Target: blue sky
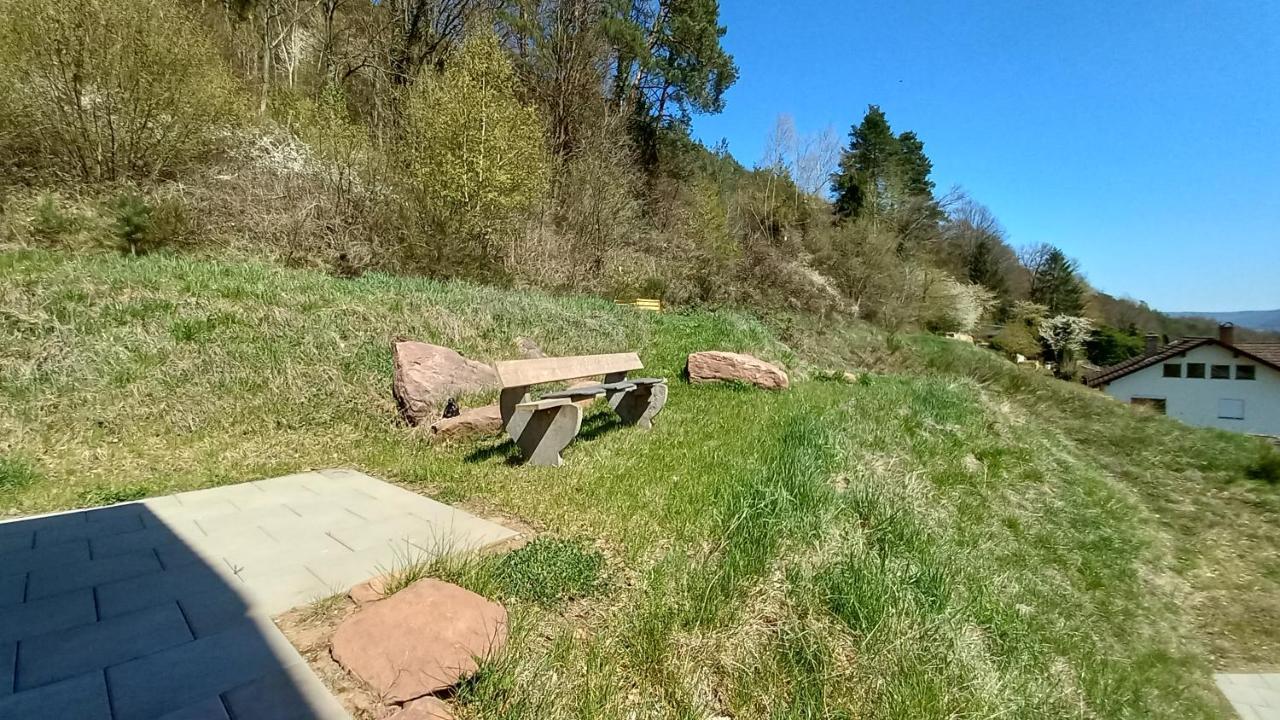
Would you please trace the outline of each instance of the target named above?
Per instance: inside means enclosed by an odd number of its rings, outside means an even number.
[[[1079,260],[1089,281],[1106,292],[1139,298],[1162,310],[1280,309],[1280,3],[1273,0],[1144,0],[1057,2],[1038,0],[871,0],[766,2],[762,0],[721,0],[726,45],[740,67],[740,80],[729,92],[723,115],[694,117],[694,133],[709,145],[725,137],[735,158],[754,165],[779,113],[791,113],[802,134],[834,125],[843,139],[871,102],[882,106],[895,130],[915,130],[925,141],[940,191],[958,183],[999,217],[1014,245],[1051,242]]]

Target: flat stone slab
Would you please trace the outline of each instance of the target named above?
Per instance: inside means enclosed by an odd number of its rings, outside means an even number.
[[[349,717],[269,618],[293,607],[339,592],[407,562],[481,548],[517,536],[516,532],[353,470],[325,470],[166,496],[107,507],[0,522],[0,718],[49,717],[110,719],[283,717],[328,719]]]
[[[1232,705],[1242,720],[1280,720],[1280,673],[1224,673],[1215,675],[1215,680],[1220,690]]]
[[[504,647],[508,632],[508,617],[503,607],[459,586],[428,578],[419,581],[385,599],[367,604],[340,625],[332,638],[332,654],[335,660],[366,683],[388,703],[406,702],[453,686],[478,670],[477,660],[492,656]]]

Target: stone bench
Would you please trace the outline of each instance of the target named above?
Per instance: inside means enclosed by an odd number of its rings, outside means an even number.
[[[667,386],[664,378],[627,378],[627,373],[644,367],[635,352],[600,355],[506,361],[498,362],[494,366],[502,388],[499,406],[504,428],[529,462],[535,465],[559,466],[562,462],[561,452],[580,432],[584,409],[577,402],[604,397],[623,423],[649,429],[653,419],[667,402]],[[603,376],[603,382],[545,394],[535,400],[529,390],[536,385],[591,377]]]

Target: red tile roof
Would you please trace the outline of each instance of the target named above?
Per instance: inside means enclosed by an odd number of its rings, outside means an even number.
[[[1280,343],[1241,343],[1233,346],[1238,350],[1274,365],[1280,366]]]

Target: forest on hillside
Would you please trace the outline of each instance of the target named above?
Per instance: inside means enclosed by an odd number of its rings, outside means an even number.
[[[1135,302],[1091,291],[1075,260],[1044,243],[1014,249],[994,213],[960,189],[936,189],[924,138],[894,127],[874,103],[843,140],[834,131],[805,136],[781,113],[764,156],[747,168],[722,144],[709,149],[690,137],[692,117],[721,111],[739,70],[726,50],[717,0],[88,0],[0,0],[0,242],[77,249],[112,247],[133,255],[161,250],[269,258],[349,276],[375,271],[596,294],[614,298],[660,297],[673,306],[726,305],[868,319],[888,328],[984,334],[1001,351],[1029,356],[1082,354],[1101,365],[1141,352],[1143,333],[1210,334],[1211,322],[1171,318]]]

